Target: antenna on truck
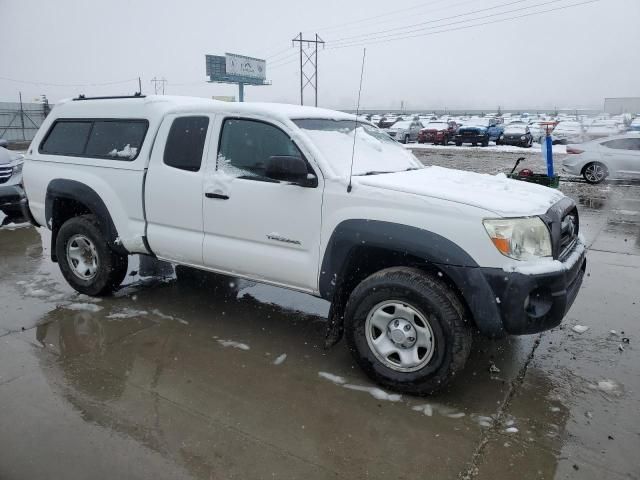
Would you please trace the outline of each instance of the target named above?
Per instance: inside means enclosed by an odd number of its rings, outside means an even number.
[[[358,125],[359,113],[360,102],[364,69],[366,53],[366,48],[363,49],[363,53],[360,82],[358,96],[354,134],[354,138],[353,142],[351,163],[350,168],[349,183],[347,189],[347,193],[350,193],[352,189],[352,182],[351,184],[355,150],[356,138]]]

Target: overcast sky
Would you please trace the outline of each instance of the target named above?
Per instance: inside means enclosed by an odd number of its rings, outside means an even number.
[[[0,101],[14,101],[21,90],[26,101],[45,93],[52,101],[82,93],[93,95],[132,93],[137,89],[137,79],[115,85],[70,87],[64,85],[114,82],[142,77],[143,93],[153,93],[152,77],[166,77],[168,94],[204,96],[237,94],[237,87],[206,83],[204,54],[238,53],[267,59],[267,76],[273,85],[245,88],[246,101],[299,102],[299,64],[290,40],[302,30],[308,37],[317,32],[328,43],[319,53],[319,106],[338,108],[355,108],[364,42],[368,42],[361,108],[399,108],[402,100],[408,109],[475,108],[497,108],[570,107],[601,108],[605,96],[640,96],[640,0],[607,0],[515,19],[509,18],[580,3],[586,0],[408,0],[399,3],[386,0],[228,0],[0,0],[0,62]],[[5,79],[60,85],[34,85]],[[465,27],[484,22],[495,22],[471,28]],[[305,103],[314,101],[310,91]]]

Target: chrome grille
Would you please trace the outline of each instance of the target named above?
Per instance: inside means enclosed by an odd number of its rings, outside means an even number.
[[[579,231],[579,220],[577,210],[574,208],[567,213],[562,219],[559,250],[560,254],[559,256],[560,260],[564,259],[570,252],[576,244]]]
[[[13,168],[11,167],[0,167],[0,184],[5,183],[11,178],[13,170]]]

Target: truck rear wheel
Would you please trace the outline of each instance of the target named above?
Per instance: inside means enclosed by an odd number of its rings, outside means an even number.
[[[70,218],[63,224],[58,233],[56,243],[56,253],[60,269],[67,282],[78,292],[92,296],[99,296],[109,294],[118,287],[126,276],[128,261],[127,256],[115,252],[111,249],[99,228],[97,219],[95,215],[84,215]]]
[[[465,317],[465,310],[454,292],[442,282],[422,271],[414,268],[395,267],[382,270],[368,277],[355,288],[348,301],[345,311],[345,331],[348,345],[358,364],[376,382],[390,389],[410,394],[423,395],[434,393],[447,385],[456,374],[462,370],[470,353],[472,338],[470,325]]]

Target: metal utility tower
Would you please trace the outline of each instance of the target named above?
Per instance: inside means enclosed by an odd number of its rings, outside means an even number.
[[[318,107],[318,63],[317,59],[318,49],[318,45],[322,43],[323,49],[325,42],[315,33],[315,39],[303,39],[302,32],[292,40],[295,45],[296,41],[299,45],[300,65],[300,103],[304,106],[304,89],[309,86],[314,89],[315,99],[315,106]]]
[[[154,84],[154,91],[157,96],[160,91],[163,96],[165,93],[165,85],[167,81],[164,77],[160,79],[159,79],[155,77],[150,82]]]

